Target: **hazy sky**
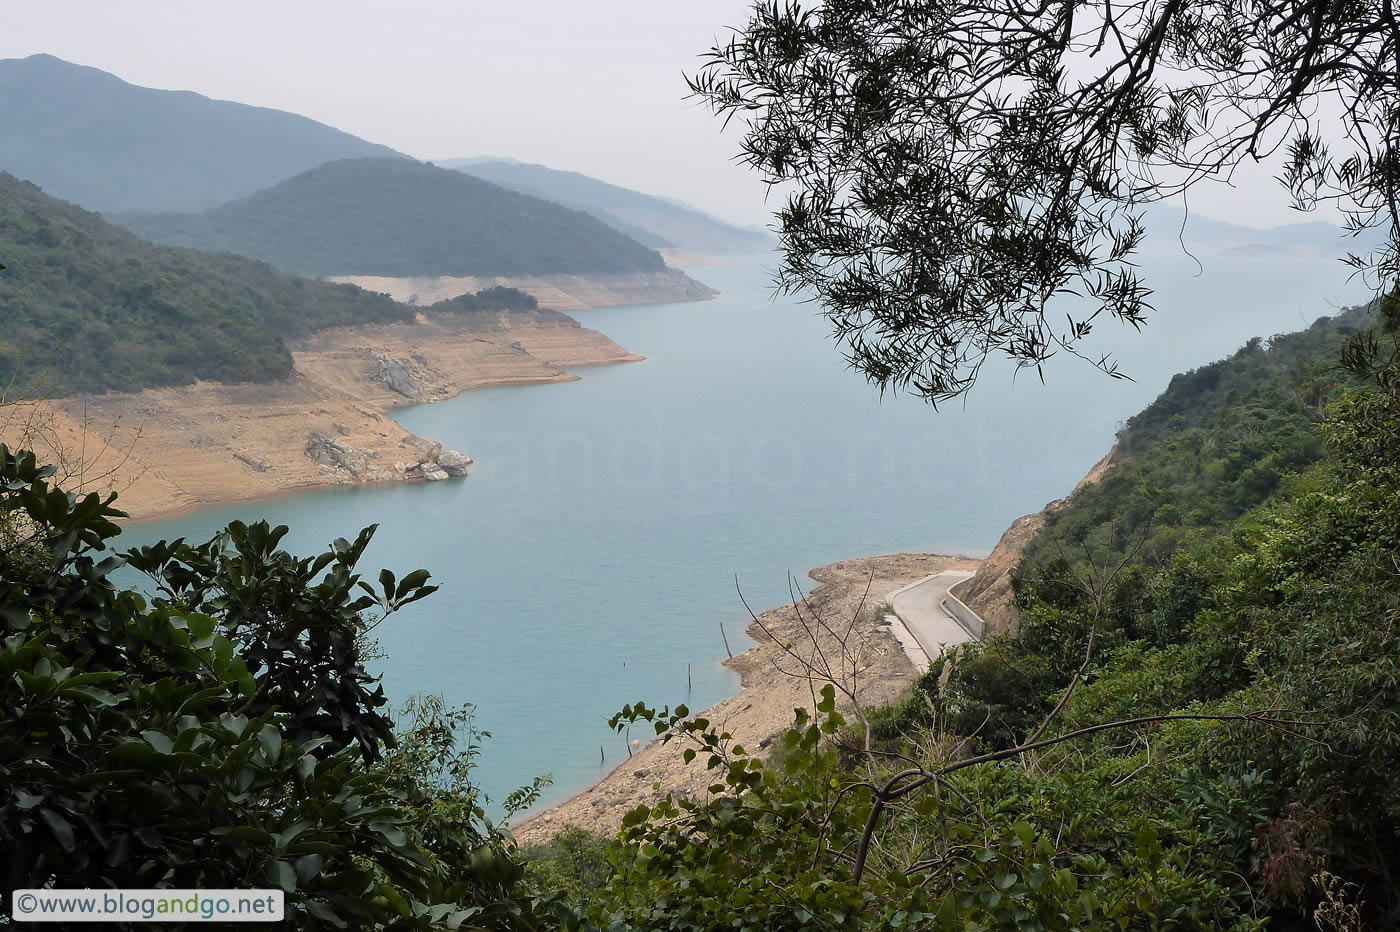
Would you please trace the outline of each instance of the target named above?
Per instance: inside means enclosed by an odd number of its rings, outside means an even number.
[[[244,0],[235,4],[182,0],[47,0],[7,6],[0,32],[0,59],[44,52],[114,73],[129,82],[293,111],[422,159],[499,155],[581,172],[643,191],[683,199],[738,223],[765,224],[776,204],[765,204],[765,186],[732,160],[740,138],[737,128],[721,135],[720,122],[698,103],[686,99],[684,76],[718,37],[746,21],[750,0],[400,0],[374,3],[358,0]],[[1287,210],[1281,190],[1262,171],[1253,181],[1192,196],[1193,212],[1261,227],[1313,218]]]

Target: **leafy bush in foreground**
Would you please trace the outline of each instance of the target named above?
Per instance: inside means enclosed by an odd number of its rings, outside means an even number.
[[[378,689],[359,661],[363,634],[383,616],[431,592],[426,573],[381,574],[377,588],[363,582],[355,569],[373,529],[314,558],[298,559],[276,548],[286,528],[237,524],[205,546],[163,543],[125,555],[132,564],[156,576],[162,592],[153,600],[113,585],[108,575],[125,561],[106,548],[118,532],[113,497],[78,497],[51,487],[32,453],[0,447],[0,824],[0,883],[6,896],[14,887],[282,888],[294,927],[419,929],[517,925],[532,907],[517,891],[521,870],[465,779],[475,748],[456,745],[460,722],[431,704],[417,708],[412,728],[398,741]],[[509,805],[527,805],[537,788],[527,788]]]

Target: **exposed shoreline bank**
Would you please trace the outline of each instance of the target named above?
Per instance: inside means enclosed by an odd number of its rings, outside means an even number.
[[[421,315],[412,323],[348,327],[323,331],[290,345],[294,361],[293,376],[281,382],[228,384],[210,382],[124,394],[63,398],[33,406],[24,419],[33,426],[27,444],[61,464],[60,477],[70,489],[120,493],[119,504],[135,523],[171,517],[200,507],[269,500],[289,494],[336,486],[442,479],[465,472],[470,460],[406,430],[392,417],[397,408],[446,400],[476,388],[575,381],[568,369],[643,361],[613,341],[554,310]],[[11,421],[0,438],[15,444],[24,424]]]
[[[877,617],[874,608],[900,587],[945,570],[975,570],[982,561],[967,557],[930,554],[895,554],[846,560],[812,570],[807,576],[818,584],[801,602],[801,614],[817,613],[843,631],[850,618],[857,617],[848,643],[858,650],[860,701],[880,705],[901,699],[918,673],[885,621]],[[558,804],[534,814],[512,830],[520,844],[542,843],[569,825],[604,833],[615,833],[625,813],[643,804],[653,804],[669,792],[700,799],[713,779],[701,763],[686,764],[682,757],[685,743],[652,741],[623,761],[598,782]],[[699,713],[731,734],[746,747],[760,748],[791,724],[795,707],[812,705],[810,682],[792,677],[782,646],[763,633],[764,626],[784,643],[811,645],[796,604],[790,603],[758,615],[762,625],[750,623],[747,634],[757,644],[725,661],[725,666],[740,674],[740,692]],[[819,634],[828,654],[835,645],[828,634]]]
[[[798,615],[818,612],[830,622],[858,617],[851,631],[862,652],[859,695],[863,703],[887,704],[905,697],[919,672],[914,659],[925,652],[898,618],[880,620],[872,610],[934,574],[961,570],[973,573],[950,589],[985,620],[989,636],[1013,629],[1014,615],[1009,606],[1011,576],[1026,545],[1052,512],[1063,507],[1078,490],[1102,480],[1115,463],[1116,446],[1063,498],[1050,502],[1041,511],[1015,519],[986,558],[929,554],[898,554],[851,559],[815,569],[807,575],[819,584],[803,600],[766,611],[746,631],[756,645],[724,662],[741,676],[740,692],[699,713],[749,747],[764,747],[791,723],[794,708],[815,705],[811,683],[783,673],[785,652],[763,629],[790,645],[811,644],[810,627]],[[535,813],[512,831],[520,845],[541,844],[571,825],[611,836],[620,828],[622,816],[638,806],[655,804],[668,793],[702,799],[712,778],[703,766],[683,762],[684,741],[663,745],[655,739],[594,784],[561,803]],[[828,633],[821,648],[830,656],[838,646]]]
[[[384,293],[402,303],[420,306],[497,286],[519,289],[534,296],[541,306],[565,312],[583,311],[603,307],[678,303],[708,300],[719,294],[716,290],[692,278],[679,268],[668,266],[658,270],[625,273],[559,274],[528,276],[422,276],[414,277],[356,276],[332,276],[329,281],[354,284],[367,290]],[[708,257],[691,254],[686,258],[697,264]]]

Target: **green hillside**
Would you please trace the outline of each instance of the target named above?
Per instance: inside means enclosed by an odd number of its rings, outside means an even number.
[[[532,310],[538,308],[538,302],[535,297],[518,289],[501,286],[494,286],[471,293],[467,293],[429,305],[425,310],[429,312],[460,312],[518,310]]]
[[[0,135],[0,169],[35,182],[48,192],[94,211],[198,211],[242,197],[317,165],[338,158],[396,155],[393,151],[296,114],[208,98],[195,93],[138,87],[105,72],[41,54],[22,59],[0,60],[0,98],[5,101],[5,130]]]
[[[25,387],[39,382],[52,394],[132,390],[209,379],[225,381],[262,381],[288,376],[293,361],[283,339],[331,326],[409,319],[410,312],[387,297],[347,285],[335,285],[292,276],[247,258],[153,245],[91,213],[47,195],[31,184],[0,172],[0,262],[8,267],[0,273],[0,383]]]
[[[306,275],[459,276],[620,273],[663,269],[665,264],[655,252],[587,214],[503,188],[463,173],[401,159],[375,158],[330,162],[239,201],[196,214],[127,215],[115,219],[144,237],[163,243],[232,252],[265,260],[285,270]]]
[[[743,254],[769,251],[777,245],[774,238],[765,233],[736,226],[716,219],[688,205],[610,184],[576,172],[559,171],[545,166],[500,159],[454,159],[439,163],[516,191],[558,202],[587,212],[644,243],[655,248],[680,247],[710,254]]]
[[[1229,358],[1174,376],[1166,390],[1149,406],[1129,420],[1119,436],[1115,465],[1101,483],[1083,488],[1067,508],[1048,514],[1046,527],[1025,553],[1026,567],[1040,566],[1066,547],[1081,554],[1086,548],[1101,560],[1121,558],[1132,549],[1155,565],[1164,565],[1187,538],[1215,532],[1271,496],[1287,478],[1323,458],[1325,449],[1316,427],[1346,380],[1336,367],[1339,354],[1348,336],[1375,323],[1374,309],[1363,307],[1318,320],[1308,330],[1251,341]]]
[[[1095,638],[1105,652],[1140,638],[1175,639],[1198,604],[1175,593],[1156,589],[1183,555],[1231,533],[1239,520],[1297,482],[1298,477],[1329,458],[1322,431],[1330,406],[1352,381],[1337,365],[1347,339],[1375,323],[1375,309],[1363,306],[1317,322],[1304,331],[1251,341],[1230,357],[1173,377],[1166,390],[1121,430],[1113,466],[1100,482],[1081,488],[1064,507],[1047,514],[1045,525],[1024,549],[1014,583],[1021,634],[990,643],[986,657],[965,665],[958,681],[965,701],[963,725],[984,716],[986,733],[1009,741],[1049,709],[1047,697],[1066,685],[1083,656],[1077,640],[1086,636],[1083,586],[1102,581],[1118,566]],[[1010,679],[997,672],[1013,666],[1019,673]]]

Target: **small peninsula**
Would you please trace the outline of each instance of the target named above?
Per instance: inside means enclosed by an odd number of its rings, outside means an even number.
[[[419,291],[392,298],[399,282],[366,280],[370,288],[298,277],[250,258],[150,243],[88,211],[45,194],[34,185],[0,172],[0,239],[9,268],[0,275],[0,376],[12,389],[0,439],[44,449],[66,465],[83,490],[121,491],[124,510],[143,520],[201,505],[248,500],[324,485],[438,478],[464,472],[465,454],[443,461],[440,444],[408,433],[389,416],[395,406],[436,401],[482,386],[572,380],[566,368],[636,361],[641,358],[506,282],[527,283],[553,304],[575,309],[610,304],[706,299],[715,293],[656,259],[640,272],[571,274],[546,279],[460,278],[409,282]],[[470,186],[485,183],[444,169],[441,174]]]

